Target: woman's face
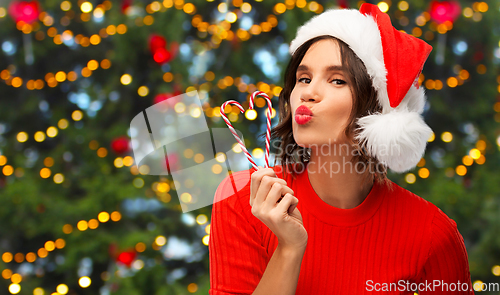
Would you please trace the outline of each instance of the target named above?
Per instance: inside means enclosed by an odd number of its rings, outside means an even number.
[[[294,138],[297,144],[303,147],[320,148],[324,145],[340,144],[348,142],[343,130],[347,127],[353,103],[353,98],[346,74],[342,71],[340,51],[336,42],[329,39],[323,39],[313,44],[307,51],[296,72],[296,84],[291,94],[290,101],[293,121],[292,125]]]

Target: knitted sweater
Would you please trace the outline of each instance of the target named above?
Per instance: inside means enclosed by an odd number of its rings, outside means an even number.
[[[296,292],[301,295],[322,294],[370,294],[374,293],[395,294],[473,294],[467,254],[463,239],[457,228],[456,223],[433,204],[391,182],[392,190],[375,182],[366,199],[357,207],[350,209],[340,209],[325,203],[313,190],[306,171],[294,177],[286,176],[287,183],[299,200],[298,207],[303,218],[303,223],[308,235],[308,242],[302,262]],[[211,295],[238,294],[252,294],[259,282],[278,244],[277,238],[269,228],[252,214],[249,202],[250,190],[250,174],[252,170],[232,174],[221,183],[216,193],[212,210],[209,246]]]

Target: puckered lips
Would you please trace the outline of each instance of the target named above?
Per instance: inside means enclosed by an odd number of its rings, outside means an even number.
[[[313,115],[312,111],[307,107],[303,105],[302,105],[298,107],[295,112],[295,120],[299,125],[303,125],[307,123],[312,119]]]

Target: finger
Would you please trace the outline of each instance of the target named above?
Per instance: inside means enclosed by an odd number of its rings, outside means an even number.
[[[264,175],[261,179],[258,187],[255,192],[253,202],[253,204],[251,205],[255,206],[255,204],[259,204],[259,206],[264,202],[267,197],[272,186],[278,179],[274,177],[272,177],[268,175]]]
[[[259,166],[261,168],[260,169],[252,173],[251,177],[250,194],[250,205],[252,206],[254,202],[255,196],[257,192],[263,177],[267,175],[268,176],[272,176],[272,175],[268,169],[263,168]]]
[[[292,202],[289,208],[288,209],[288,214],[291,215],[298,205],[298,198],[296,203]]]
[[[283,196],[287,194],[291,194],[293,197],[293,191],[289,187],[278,182],[275,182],[272,187],[268,194],[263,206],[264,210],[269,211],[277,206],[278,200]]]
[[[252,181],[250,191],[250,205],[253,206],[255,202],[261,203],[265,200],[267,195],[271,189],[271,187],[276,180],[282,182],[282,179],[277,178],[275,172],[270,168],[265,168],[267,169],[262,169],[254,173],[260,173],[252,177]]]
[[[265,202],[266,198],[266,197],[274,184],[274,183],[278,183],[284,186],[288,186],[285,180],[277,178],[273,178],[272,180],[273,182],[269,185],[268,189],[267,186],[261,182],[261,186],[255,194],[250,193],[250,206],[252,206],[256,199],[258,195],[260,196],[259,201],[260,203]],[[291,190],[292,195],[295,194]]]
[[[281,187],[280,196],[276,199],[269,200],[270,202],[274,204],[279,203],[285,194],[292,194],[290,195],[294,196],[294,191],[292,189],[285,185],[284,184],[283,186],[281,182],[280,184],[282,185]]]
[[[254,199],[260,185],[263,177],[266,176],[272,177],[276,176],[271,168],[262,168],[257,171],[253,173],[252,173],[251,177],[250,196],[250,205],[253,205]]]
[[[266,202],[272,187],[276,183],[280,184],[282,188],[286,188],[285,191],[281,190],[281,196],[282,196],[286,193],[291,193],[292,195],[294,194],[293,190],[289,188],[285,180],[271,177],[271,178],[267,177],[262,183],[261,181],[261,186],[257,192],[256,197],[260,196],[259,202]],[[273,198],[269,201],[273,204],[277,203],[277,199]]]
[[[287,193],[287,194],[284,195],[283,198],[279,204],[278,202],[277,209],[280,212],[288,212],[288,214],[291,214],[298,204],[298,199],[292,195]]]

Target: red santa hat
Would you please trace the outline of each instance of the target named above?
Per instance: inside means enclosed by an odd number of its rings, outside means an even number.
[[[397,30],[392,26],[389,16],[381,11],[376,5],[364,3],[359,10],[349,9],[332,9],[312,18],[299,29],[295,38],[290,44],[289,50],[292,55],[300,45],[315,37],[325,35],[331,35],[345,42],[363,62],[378,94],[378,102],[382,109],[380,113],[371,114],[358,119],[360,131],[356,139],[361,143],[366,144],[368,154],[376,158],[394,171],[402,173],[411,169],[419,162],[424,153],[427,142],[433,132],[426,124],[421,116],[425,102],[425,94],[423,88],[418,86],[418,78],[432,47],[422,40]]]

